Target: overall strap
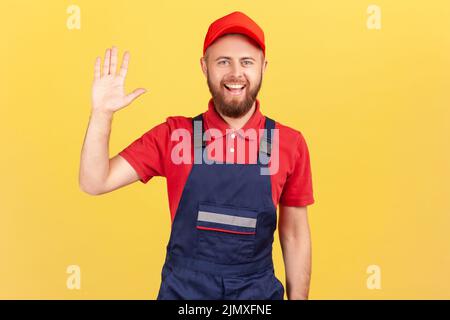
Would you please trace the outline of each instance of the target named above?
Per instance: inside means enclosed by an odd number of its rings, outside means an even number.
[[[272,149],[272,130],[275,129],[275,121],[272,119],[266,116],[265,119],[265,130],[263,131],[263,135],[260,142],[258,156],[258,162],[260,165],[267,166],[268,164]]]
[[[201,113],[192,119],[193,129],[193,134],[194,156],[194,164],[198,164],[202,163],[203,150],[206,146],[206,142],[203,138],[204,127],[203,122],[203,116]]]

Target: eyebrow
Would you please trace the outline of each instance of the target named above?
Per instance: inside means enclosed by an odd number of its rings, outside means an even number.
[[[214,60],[217,61],[221,59],[225,59],[230,60],[233,58],[226,56],[220,56]],[[257,61],[252,57],[243,57],[239,59],[241,60],[245,60],[249,59],[255,61]]]

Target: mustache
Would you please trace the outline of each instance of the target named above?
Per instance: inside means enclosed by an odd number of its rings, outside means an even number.
[[[247,81],[238,80],[232,79],[221,80],[221,85],[228,84],[246,85],[247,85],[250,83]]]

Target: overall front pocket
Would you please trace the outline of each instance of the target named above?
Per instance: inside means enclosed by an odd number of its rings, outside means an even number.
[[[258,211],[252,209],[218,205],[207,203],[200,203],[198,209],[196,226],[198,237],[196,252],[197,257],[214,262],[224,264],[236,264],[250,261],[254,254],[257,221]]]

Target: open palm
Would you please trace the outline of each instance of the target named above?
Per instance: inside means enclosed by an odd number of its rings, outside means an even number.
[[[122,64],[117,75],[118,48],[114,47],[106,49],[102,72],[100,69],[101,63],[101,58],[97,57],[95,62],[94,73],[94,79],[92,89],[92,105],[93,109],[100,110],[112,113],[128,105],[139,96],[147,91],[143,88],[139,88],[128,94],[125,93],[124,85],[128,67],[130,55],[128,51],[124,52]]]

